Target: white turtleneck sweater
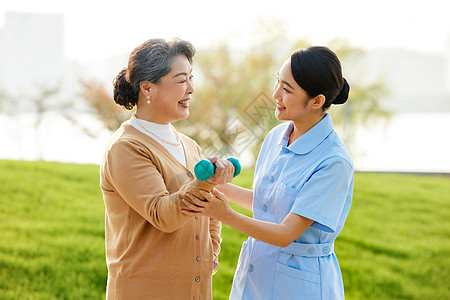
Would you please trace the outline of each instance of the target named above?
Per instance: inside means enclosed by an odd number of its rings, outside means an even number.
[[[186,159],[183,147],[181,143],[177,146],[166,143],[153,135],[146,130],[147,129],[158,136],[164,139],[175,143],[178,141],[177,136],[170,124],[159,124],[140,119],[138,121],[146,127],[144,128],[136,121],[136,117],[133,115],[129,122],[135,128],[155,140],[168,150],[181,164],[186,167]]]

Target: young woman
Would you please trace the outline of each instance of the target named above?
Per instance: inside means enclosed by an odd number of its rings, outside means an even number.
[[[194,89],[192,79],[192,59],[195,53],[194,47],[188,42],[180,40],[168,42],[158,39],[150,39],[135,49],[130,54],[128,66],[119,73],[114,82],[114,101],[129,110],[136,106],[136,111],[130,120],[123,123],[113,136],[106,150],[100,169],[100,182],[105,204],[105,231],[106,257],[108,269],[107,299],[212,299],[211,275],[217,266],[217,257],[220,250],[220,223],[216,220],[201,216],[190,217],[180,212],[183,208],[182,197],[188,192],[196,194],[200,188],[209,189],[218,184],[230,182],[234,172],[233,166],[227,161],[214,159],[218,170],[210,180],[203,182],[194,180],[193,170],[195,163],[202,159],[201,149],[193,140],[177,132],[170,123],[189,116],[189,102]]]
[[[343,282],[338,262],[334,250],[334,241],[342,229],[351,205],[353,185],[353,163],[347,150],[333,129],[333,125],[327,110],[331,104],[344,104],[348,98],[349,86],[343,77],[339,60],[332,51],[324,47],[312,47],[296,51],[282,66],[278,75],[273,96],[277,103],[276,119],[288,121],[274,128],[265,139],[256,164],[253,191],[229,184],[213,189],[212,193],[202,192],[208,201],[202,201],[192,195],[188,195],[190,203],[185,201],[188,209],[182,211],[189,215],[200,215],[213,217],[251,237],[243,244],[233,283],[230,299],[344,299]],[[230,208],[227,199],[253,211],[254,219],[240,214]]]

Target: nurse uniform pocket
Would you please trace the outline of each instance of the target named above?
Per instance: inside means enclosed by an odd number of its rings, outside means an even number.
[[[273,298],[274,300],[289,299],[321,299],[320,279],[320,275],[318,274],[298,269],[285,265],[277,261],[274,283],[274,289]]]
[[[276,187],[275,196],[275,201],[276,205],[273,205],[274,214],[277,220],[280,224],[284,219],[290,212],[295,201],[297,193],[296,189],[282,182]]]

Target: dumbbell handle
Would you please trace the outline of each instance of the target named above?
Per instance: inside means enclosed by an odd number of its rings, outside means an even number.
[[[196,164],[194,168],[195,176],[196,174],[197,179],[201,181],[205,181],[212,177],[214,175],[216,168],[216,166],[212,164],[209,160],[202,160]],[[233,177],[239,175],[241,170],[241,166],[239,162],[236,158],[230,158],[226,159],[229,161],[234,165],[235,171]]]

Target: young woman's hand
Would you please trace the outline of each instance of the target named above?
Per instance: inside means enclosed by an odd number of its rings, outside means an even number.
[[[187,193],[189,200],[183,198],[183,201],[186,205],[188,209],[182,210],[182,213],[190,215],[195,216],[199,215],[206,216],[216,219],[223,222],[228,216],[234,212],[230,206],[228,201],[223,193],[214,188],[211,193],[201,190],[200,193],[205,197],[205,201],[200,199],[191,194]]]
[[[235,170],[233,165],[230,161],[226,160],[219,159],[216,157],[211,157],[213,158],[208,158],[209,161],[216,166],[216,169],[214,175],[206,181],[212,184],[221,184],[228,183],[232,181]]]

